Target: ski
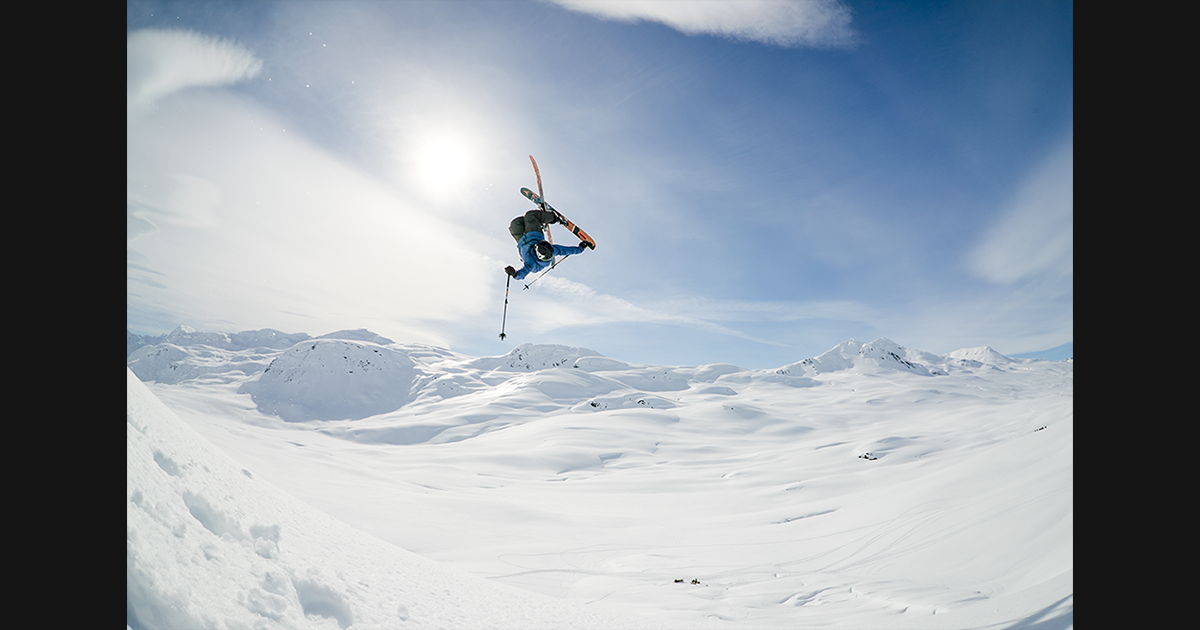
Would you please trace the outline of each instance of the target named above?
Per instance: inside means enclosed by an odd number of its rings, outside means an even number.
[[[540,172],[536,161],[532,155],[529,155],[533,168],[534,169],[538,187],[538,197],[544,200],[544,194]],[[544,211],[546,209],[544,201],[539,202],[539,204]]]
[[[540,170],[533,156],[529,155],[536,177],[538,186],[538,197],[544,199],[544,195],[540,173]],[[546,226],[545,231],[546,240],[553,245],[553,238],[549,226]],[[556,267],[559,261],[556,256],[551,258],[551,268]],[[546,210],[546,205],[543,203],[537,204],[544,210]],[[526,289],[529,289],[527,284]]]
[[[544,209],[554,213],[558,218],[560,223],[575,235],[581,240],[588,243],[594,249],[596,244],[593,238],[562,214],[545,201],[542,197],[530,189],[523,187],[520,192],[528,199]]]
[[[540,170],[534,157],[529,155],[530,160],[535,172],[538,187],[538,191],[535,195],[532,190],[525,188],[521,189],[522,194],[532,201],[542,209],[553,212],[558,218],[561,224],[563,225],[581,240],[589,244],[595,250],[595,241],[589,235],[551,206],[545,200]],[[549,231],[547,227],[547,235],[549,240]]]

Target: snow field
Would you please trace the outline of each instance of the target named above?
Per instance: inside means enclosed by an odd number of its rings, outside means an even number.
[[[851,340],[822,355],[775,370],[747,370],[725,364],[690,367],[634,366],[580,348],[523,345],[504,357],[469,358],[434,349],[356,341],[365,354],[381,348],[410,356],[413,366],[389,370],[406,400],[390,411],[356,419],[288,421],[263,411],[295,394],[235,368],[240,358],[227,357],[228,371],[149,387],[186,421],[261,478],[363,532],[453,567],[569,603],[605,606],[674,626],[694,624],[747,627],[1017,627],[1035,620],[1047,629],[1072,625],[1072,376],[1071,363],[1009,359],[983,348],[939,356],[905,349],[885,339],[865,345]]]
[[[343,524],[289,496],[239,466],[178,419],[130,371],[128,391],[127,458],[127,605],[129,628],[407,628],[530,628],[659,627],[652,623],[583,608],[472,576],[403,550]]]

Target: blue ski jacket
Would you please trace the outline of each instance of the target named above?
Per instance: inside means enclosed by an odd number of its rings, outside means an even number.
[[[538,272],[550,265],[550,261],[542,261],[537,258],[535,248],[537,243],[546,239],[541,231],[531,231],[526,233],[518,240],[517,247],[524,264],[523,268],[517,271],[515,278],[519,280],[524,278],[529,274]],[[564,246],[556,244],[553,247],[555,256],[564,256],[582,253],[584,248],[577,246]]]

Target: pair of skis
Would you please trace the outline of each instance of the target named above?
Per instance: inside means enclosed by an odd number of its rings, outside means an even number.
[[[593,238],[571,221],[547,203],[544,198],[544,194],[540,172],[536,161],[531,154],[530,159],[536,175],[538,190],[537,194],[525,187],[521,188],[521,194],[544,210],[552,212],[558,219],[560,224],[564,226],[582,241],[595,248],[595,242]],[[502,341],[506,338],[505,330],[509,288],[512,276],[507,276],[502,331],[499,336]],[[560,261],[554,260],[551,265],[542,275],[553,269]],[[547,240],[553,244],[548,225],[546,231]],[[541,278],[540,274],[536,279],[525,285],[525,289]]]
[[[594,248],[596,243],[593,238],[551,206],[545,201],[540,172],[536,161],[531,154],[529,157],[533,166],[537,180],[538,190],[537,195],[527,188],[521,188],[521,193],[531,201],[538,205],[541,209],[550,211],[558,217],[560,223],[563,225],[582,241],[586,242]],[[547,234],[549,237],[549,231],[547,227]]]

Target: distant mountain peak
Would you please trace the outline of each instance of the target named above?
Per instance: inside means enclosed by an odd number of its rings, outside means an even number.
[[[1016,361],[996,351],[989,346],[980,346],[982,347],[966,348],[957,350],[948,354],[947,356],[954,359],[978,361],[982,363],[994,365],[1004,365],[1014,363]]]
[[[837,345],[820,355],[797,362],[776,370],[780,374],[799,372],[817,374],[847,370],[858,368],[878,367],[901,370],[916,374],[928,376],[947,375],[947,358],[927,352],[907,348],[886,337],[881,337],[868,343],[864,343],[852,338]]]

